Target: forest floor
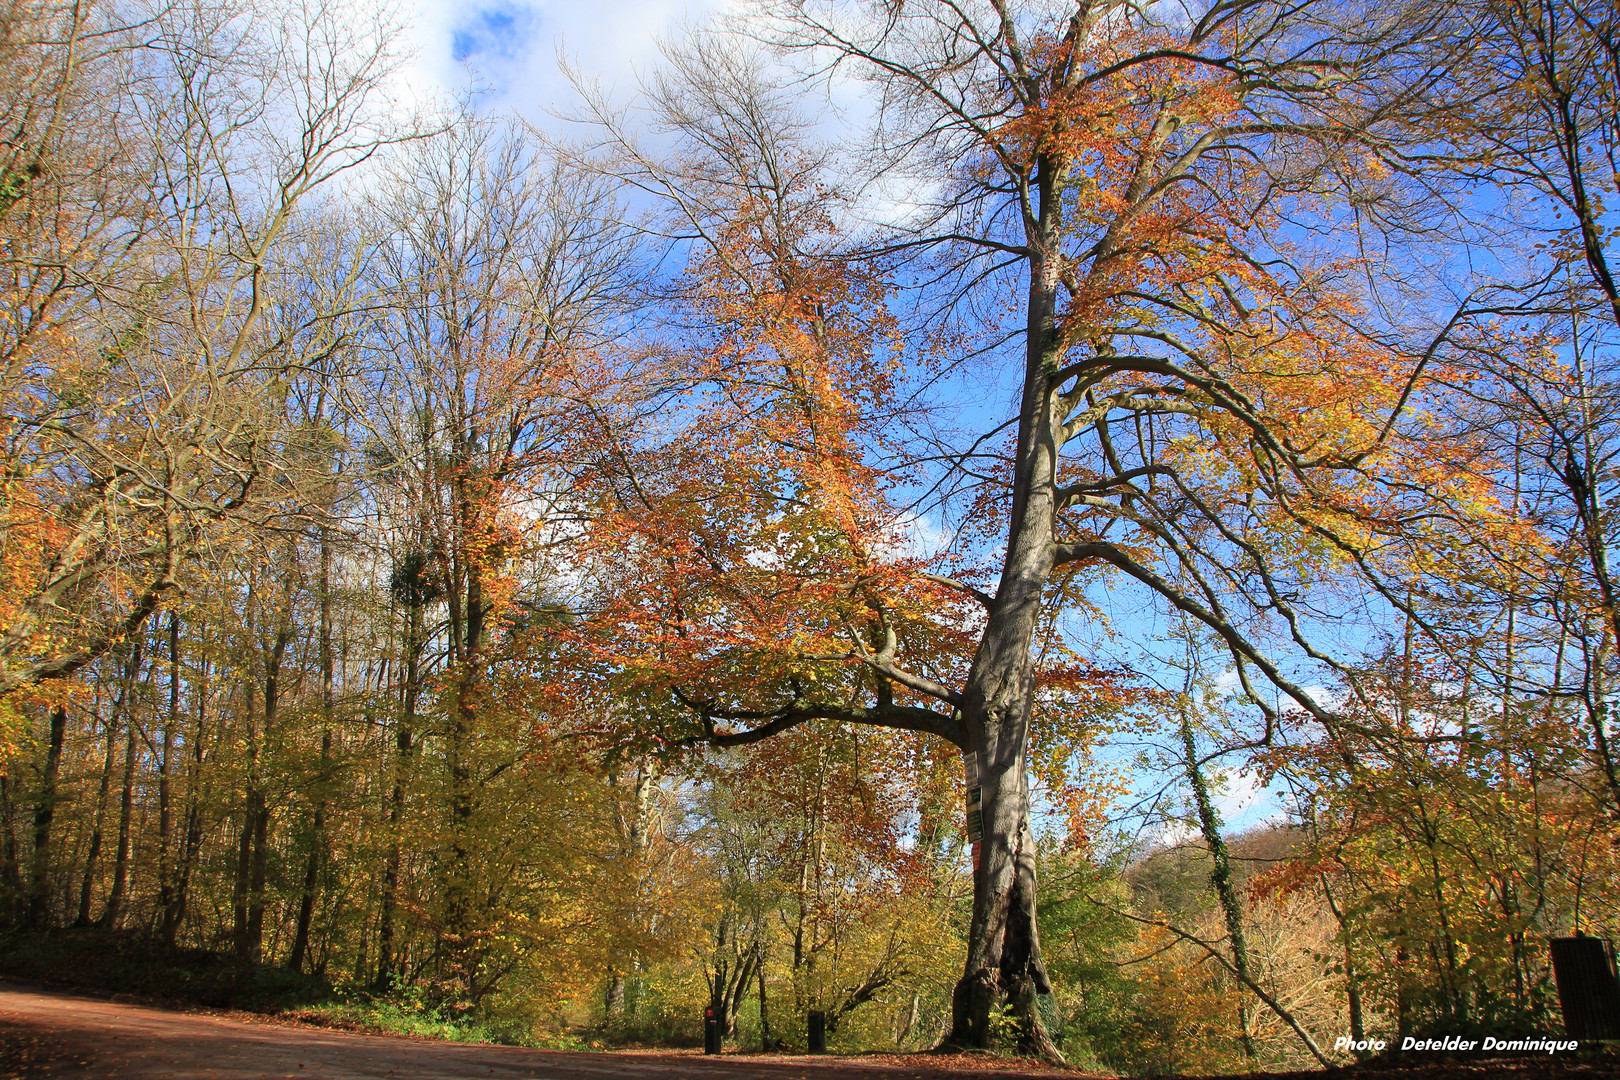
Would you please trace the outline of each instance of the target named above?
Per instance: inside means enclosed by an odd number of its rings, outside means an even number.
[[[1018,1080],[1082,1074],[1030,1068],[1013,1061],[980,1056],[866,1055],[855,1057],[807,1057],[730,1054],[712,1058],[690,1051],[572,1052],[432,1041],[343,1031],[257,1014],[166,1010],[142,1004],[83,996],[4,981],[0,986],[0,1080],[35,1080],[39,1078],[221,1080],[299,1078],[477,1080],[523,1077],[550,1080],[674,1080]],[[1363,1065],[1330,1073],[1258,1074],[1271,1080],[1339,1076],[1347,1080],[1477,1080],[1501,1076],[1519,1080],[1595,1080],[1620,1076],[1618,1063],[1527,1055],[1521,1058],[1470,1062],[1426,1061]]]

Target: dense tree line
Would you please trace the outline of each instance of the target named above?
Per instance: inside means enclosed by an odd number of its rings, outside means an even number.
[[[1333,1060],[1334,1037],[1543,1028],[1557,1021],[1546,938],[1614,931],[1620,786],[1612,716],[1620,608],[1610,570],[1620,304],[1613,273],[1620,27],[1611,4],[1482,0],[1452,6],[1299,2],[861,5],[790,0],[674,41],[631,99],[581,84],[575,141],[465,108],[400,112],[395,29],[323,5],[18,1],[0,13],[0,437],[0,914],[15,958],[135,954],[225,996],[326,994],[501,1038],[690,1040],[706,1004],[733,1039],[799,1046],[811,1009],[846,1046],[997,1045],[1151,1071]],[[1234,838],[1220,814],[1223,785],[1268,783],[1288,818]],[[831,137],[816,101],[858,101]]]

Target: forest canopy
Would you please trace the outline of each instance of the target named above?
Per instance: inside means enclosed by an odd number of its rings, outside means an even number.
[[[1620,219],[1620,14],[1602,0],[1038,0],[760,0],[672,36],[633,88],[610,91],[576,70],[574,101],[558,119],[402,94],[403,26],[320,0],[13,0],[0,13],[0,967],[213,1001],[301,1003],[421,1031],[548,1045],[696,1042],[706,1007],[736,1045],[801,1049],[814,1011],[837,1049],[1003,1049],[1123,1072],[1234,1071],[1343,1062],[1376,1039],[1558,1031],[1549,938],[1620,932],[1620,750],[1614,746],[1620,603],[1609,554],[1620,490]]]

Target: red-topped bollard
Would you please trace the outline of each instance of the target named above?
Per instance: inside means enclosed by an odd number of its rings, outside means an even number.
[[[704,1054],[720,1054],[722,1050],[722,1037],[719,1020],[716,1014],[716,1010],[713,1006],[704,1008]]]

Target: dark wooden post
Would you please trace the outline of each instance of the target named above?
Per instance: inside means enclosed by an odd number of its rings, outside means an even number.
[[[1614,949],[1610,939],[1583,936],[1551,939],[1551,956],[1567,1034],[1578,1040],[1620,1039],[1620,980],[1617,976]]]

